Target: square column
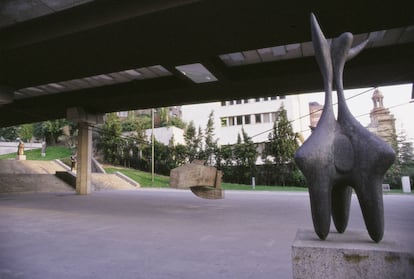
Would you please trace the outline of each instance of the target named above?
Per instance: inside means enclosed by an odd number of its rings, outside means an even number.
[[[91,193],[91,176],[92,142],[92,132],[88,124],[89,123],[81,122],[78,125],[78,141],[77,164],[77,169],[76,190],[77,194],[84,195]]]
[[[77,166],[76,189],[77,194],[86,195],[91,193],[91,172],[92,150],[92,131],[90,125],[103,123],[103,114],[91,113],[87,111],[81,107],[73,107],[67,109],[67,119],[78,123],[78,136],[77,159]]]

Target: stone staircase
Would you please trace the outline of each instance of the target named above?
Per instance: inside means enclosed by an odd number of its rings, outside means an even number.
[[[54,161],[36,161],[0,160],[0,193],[44,192],[73,192],[75,188],[75,184],[66,182],[55,175],[55,173],[66,173],[69,175],[76,175],[68,170],[65,165]],[[92,173],[92,188],[94,191],[105,190],[130,190],[140,188],[138,184],[118,174]]]

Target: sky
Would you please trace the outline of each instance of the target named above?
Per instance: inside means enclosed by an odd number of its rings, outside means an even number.
[[[396,119],[395,126],[398,134],[404,131],[407,136],[407,140],[414,142],[414,100],[411,104],[412,84],[404,84],[402,85],[388,86],[378,87],[378,88],[384,97],[383,101],[384,107],[389,109]],[[369,113],[373,107],[373,103],[371,98],[375,88],[371,87],[372,88],[364,88],[349,90],[345,90],[345,97],[350,111],[363,126],[367,126],[370,122],[370,118]],[[316,101],[323,105],[324,101],[324,92],[316,93],[302,94],[302,97],[305,102],[309,102]],[[336,92],[333,93],[333,103],[336,104]],[[336,112],[336,105],[334,109]]]

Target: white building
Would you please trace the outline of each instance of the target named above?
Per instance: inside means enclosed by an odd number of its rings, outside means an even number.
[[[184,131],[181,129],[174,126],[169,126],[171,127],[164,127],[154,128],[154,136],[156,140],[157,141],[165,145],[169,145],[169,143],[172,137],[174,140],[174,145],[180,144],[185,145],[184,135]],[[145,132],[148,141],[151,141],[152,129],[146,129]]]
[[[288,119],[292,122],[293,131],[300,133],[306,138],[310,132],[309,129],[309,117],[300,117],[309,114],[308,103],[302,103],[299,95],[290,95],[288,96],[278,96],[249,99],[233,100],[218,102],[189,105],[182,106],[182,117],[183,121],[188,122],[193,121],[196,128],[200,127],[205,130],[209,115],[214,110],[215,137],[218,138],[218,144],[223,145],[236,143],[238,134],[241,134],[242,127],[255,143],[264,142],[268,140],[268,136],[271,131],[279,109],[283,105],[287,112]]]

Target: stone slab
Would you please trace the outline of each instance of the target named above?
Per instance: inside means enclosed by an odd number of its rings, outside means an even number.
[[[405,249],[401,243],[384,240],[378,243],[371,241],[366,231],[355,231],[350,230],[342,234],[334,232],[330,232],[327,240],[323,241],[318,238],[313,230],[299,229],[292,246],[292,259],[293,279],[306,278],[332,278],[337,279],[360,278],[369,279],[414,278],[414,255]]]
[[[191,163],[176,168],[171,170],[170,175],[170,187],[180,189],[188,189],[195,186],[209,186],[219,188],[221,184],[221,172],[214,167],[207,166]]]

